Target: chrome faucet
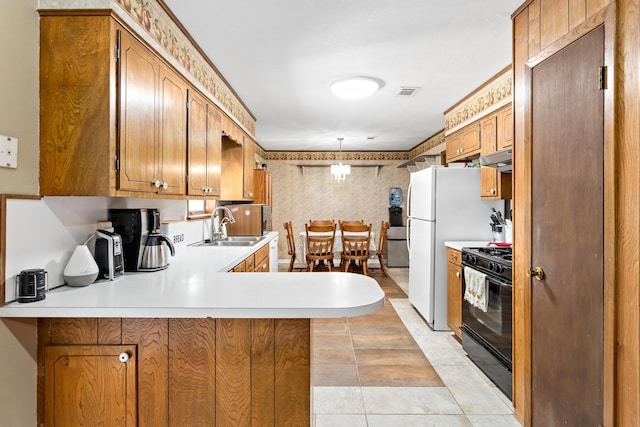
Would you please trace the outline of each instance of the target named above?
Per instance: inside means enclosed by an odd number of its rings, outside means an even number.
[[[211,217],[211,221],[210,240],[219,240],[227,237],[225,223],[231,223],[229,224],[236,223],[232,213],[228,208],[224,206],[216,207],[212,212]],[[224,211],[228,214],[221,219],[220,220],[219,213],[220,211]]]

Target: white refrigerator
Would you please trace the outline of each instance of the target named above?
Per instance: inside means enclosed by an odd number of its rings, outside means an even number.
[[[433,330],[449,330],[447,323],[447,265],[445,241],[490,241],[492,237],[490,222],[491,209],[501,210],[504,201],[483,201],[480,197],[480,168],[449,168],[441,166],[432,166],[426,169],[411,173],[408,195],[407,216],[407,243],[409,250],[409,300]]]

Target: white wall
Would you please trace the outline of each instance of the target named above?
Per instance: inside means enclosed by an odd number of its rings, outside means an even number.
[[[0,193],[27,194],[38,194],[38,125],[39,85],[38,80],[39,30],[37,8],[37,0],[2,0],[0,15],[0,55],[3,65],[0,70],[0,134],[19,138],[17,169],[0,168]],[[0,322],[0,412],[2,416],[1,424],[9,426],[36,426],[36,329],[34,321],[14,321],[5,319]]]

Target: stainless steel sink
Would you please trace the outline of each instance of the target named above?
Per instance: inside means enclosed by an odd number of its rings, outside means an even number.
[[[258,243],[264,239],[264,237],[258,236],[229,236],[223,239],[215,240],[205,240],[201,242],[195,244],[192,246],[252,246]]]

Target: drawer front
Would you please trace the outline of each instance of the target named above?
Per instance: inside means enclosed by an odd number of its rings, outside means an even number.
[[[447,260],[452,263],[460,265],[462,260],[461,259],[461,251],[455,249],[449,248],[447,248]]]
[[[268,244],[258,249],[255,253],[255,259],[257,262],[261,261],[269,256],[269,244]]]

